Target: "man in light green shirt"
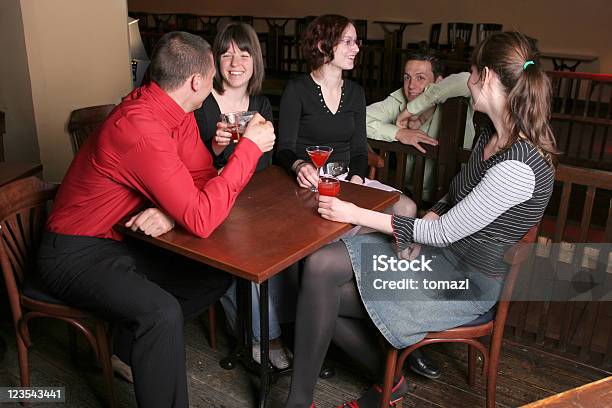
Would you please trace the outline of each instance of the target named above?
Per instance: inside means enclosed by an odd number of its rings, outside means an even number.
[[[440,65],[436,57],[428,53],[415,53],[409,57],[404,67],[404,86],[390,94],[386,99],[368,106],[366,111],[367,137],[372,139],[409,144],[421,151],[426,152],[420,143],[436,145],[441,123],[441,110],[438,106],[451,97],[471,97],[467,84],[470,73],[468,72],[450,75],[442,80]],[[427,160],[425,166],[423,188],[423,200],[432,202],[435,185],[435,161]],[[471,149],[474,137],[473,110],[471,100],[468,107],[464,139],[464,148]],[[414,156],[407,156],[405,184],[411,189],[414,160]]]

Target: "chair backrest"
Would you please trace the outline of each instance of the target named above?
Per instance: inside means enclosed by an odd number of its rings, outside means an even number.
[[[439,43],[441,31],[442,24],[440,23],[435,23],[431,25],[431,26],[429,38],[429,48],[435,49],[439,48]]]
[[[455,48],[456,43],[458,39],[462,39],[464,47],[468,47],[470,43],[473,27],[473,23],[465,23],[457,22],[455,23],[447,23],[447,38],[448,44],[451,48]]]
[[[213,43],[218,31],[218,24],[221,18],[217,16],[203,16],[201,15],[196,17],[200,20],[199,21],[198,26],[199,34],[211,44]]]
[[[551,80],[553,92],[551,122],[557,141],[558,148],[562,153],[559,161],[575,166],[596,168],[611,171],[612,167],[612,75],[571,72],[549,71],[548,75]]]
[[[366,99],[367,103],[371,103],[382,100],[388,92],[389,87],[385,86],[384,67],[390,62],[385,60],[385,50],[383,45],[373,45],[369,44],[362,47],[357,55],[357,61],[353,70],[346,72],[346,75],[360,84],[364,89],[366,93]]]
[[[412,198],[419,208],[422,204],[423,184],[425,164],[427,159],[438,160],[440,150],[438,146],[423,145],[427,153],[422,153],[412,146],[403,144],[399,142],[387,142],[370,139],[368,142],[377,154],[382,158],[384,165],[377,174],[377,179],[398,189],[404,191],[404,182],[406,171],[406,163],[408,155],[415,157],[412,178]],[[437,200],[442,197],[436,189],[435,199]],[[389,167],[391,162],[395,163],[395,169]],[[391,181],[391,175],[395,178]]]
[[[108,104],[83,108],[75,110],[71,113],[68,128],[73,140],[73,146],[75,153],[77,152],[87,138],[99,127],[115,106],[114,104]]]
[[[503,24],[491,23],[478,23],[476,31],[476,44],[478,44],[485,38],[489,36],[494,33],[501,32],[503,28]]]
[[[523,238],[505,253],[504,261],[510,265],[510,270],[505,280],[503,289],[497,307],[494,324],[493,337],[502,337],[509,310],[510,304],[516,283],[521,267],[533,251],[534,243],[536,242],[539,225],[537,223],[529,230]]]
[[[24,276],[31,271],[35,264],[36,252],[43,231],[47,205],[54,197],[59,185],[46,183],[35,177],[21,179],[0,187],[0,264],[3,274],[13,315],[17,320],[21,314],[19,295]]]
[[[5,113],[2,111],[0,111],[0,162],[4,162],[5,158],[4,157],[4,147],[3,140],[6,129],[5,120]]]
[[[425,163],[427,159],[436,160],[436,185],[433,199],[437,201],[445,195],[452,180],[460,168],[460,164],[468,161],[471,151],[463,148],[468,99],[460,97],[448,99],[441,107],[442,111],[441,126],[438,136],[438,146],[422,145],[427,153],[422,153],[410,145],[405,145],[399,142],[392,143],[368,139],[369,144],[384,161],[384,165],[377,174],[377,179],[400,190],[404,190],[405,167],[407,155],[415,156],[412,178],[412,198],[419,207],[422,203],[423,183]],[[395,163],[395,167],[391,169],[391,163]]]
[[[367,41],[368,29],[368,24],[367,20],[363,19],[357,19],[352,21],[355,27],[357,34],[358,39],[360,39],[364,45]]]

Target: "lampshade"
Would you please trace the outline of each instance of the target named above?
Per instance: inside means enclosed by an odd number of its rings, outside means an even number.
[[[128,17],[128,32],[130,51],[130,55],[132,74],[133,82],[136,87],[141,85],[144,75],[149,64],[149,60],[140,35],[138,20],[130,17]]]
[[[148,57],[141,38],[139,29],[138,20],[130,17],[128,17],[128,28],[130,51],[130,56],[132,60],[140,60],[149,61]]]

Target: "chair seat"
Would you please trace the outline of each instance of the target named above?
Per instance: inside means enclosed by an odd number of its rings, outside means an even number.
[[[27,274],[23,282],[23,289],[22,291],[23,295],[33,300],[41,301],[58,305],[67,306],[66,303],[52,296],[45,287],[38,274]]]
[[[497,306],[494,306],[487,312],[477,317],[477,318],[470,322],[459,327],[472,327],[482,325],[487,323],[491,321],[495,318]]]

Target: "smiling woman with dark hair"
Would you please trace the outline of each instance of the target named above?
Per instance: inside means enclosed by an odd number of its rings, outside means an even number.
[[[224,123],[220,122],[220,114],[239,111],[258,111],[267,121],[272,121],[272,107],[267,97],[259,94],[264,76],[264,67],[260,44],[255,30],[249,25],[242,23],[230,23],[217,34],[212,49],[216,70],[213,82],[213,90],[195,114],[201,137],[207,147],[215,159],[215,166],[219,169],[224,167],[237,145],[230,142],[231,133],[227,132]],[[285,369],[290,365],[290,355],[281,342],[281,330],[275,306],[271,301],[269,306],[270,318],[270,361],[276,368]],[[254,341],[252,353],[255,360],[260,363],[258,286],[253,285],[252,297],[253,307],[253,335]],[[235,327],[237,319],[237,309],[235,282],[221,299],[230,326]],[[276,276],[270,280],[270,290],[271,300],[279,297],[283,280],[282,276]],[[258,163],[256,172],[265,168],[271,163],[271,151],[263,154]]]
[[[194,112],[202,140],[205,144],[215,159],[215,167],[220,168],[224,167],[235,147],[230,141],[231,133],[225,131],[224,124],[220,122],[220,114],[239,111],[258,111],[267,121],[273,121],[271,105],[267,97],[259,94],[265,74],[260,44],[255,31],[251,26],[241,23],[230,23],[217,34],[212,48],[216,69],[213,84],[213,90],[203,103],[201,108]],[[256,170],[262,170],[270,164],[271,156],[270,151],[261,157]]]

